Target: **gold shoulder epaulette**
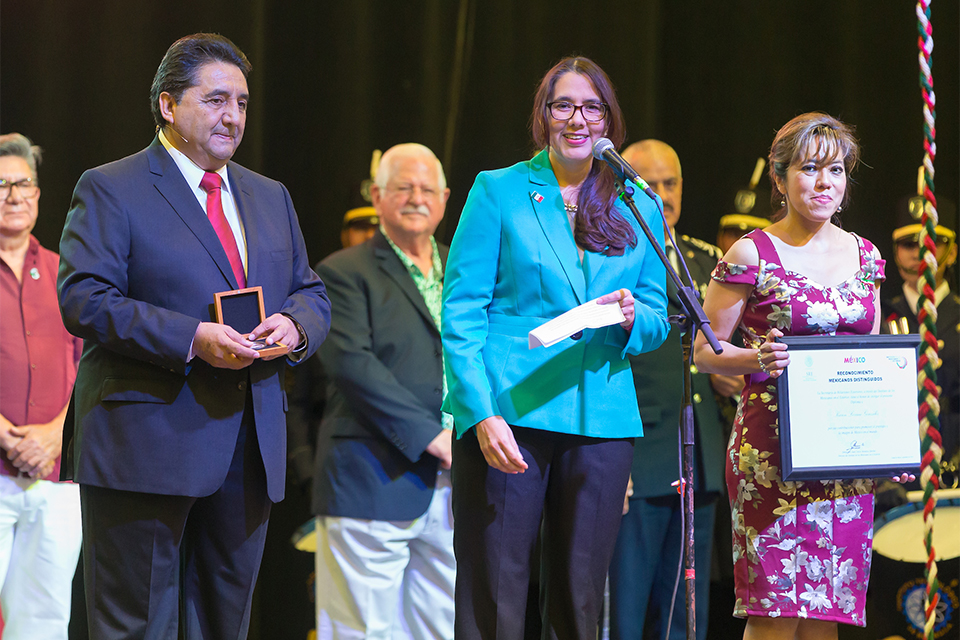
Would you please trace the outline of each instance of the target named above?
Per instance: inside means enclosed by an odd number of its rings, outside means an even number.
[[[685,235],[681,235],[681,239],[686,243],[705,252],[713,258],[719,260],[722,256],[722,252],[718,247],[704,241]]]

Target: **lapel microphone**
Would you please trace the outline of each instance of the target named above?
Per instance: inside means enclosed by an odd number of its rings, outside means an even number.
[[[168,123],[168,128],[177,134],[184,142],[184,143],[189,144],[189,142],[180,132],[175,129],[172,123]],[[160,133],[159,132],[161,128],[159,125],[156,128],[156,133]]]

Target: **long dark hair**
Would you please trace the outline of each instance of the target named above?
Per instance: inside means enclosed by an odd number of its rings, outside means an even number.
[[[614,172],[604,163],[594,160],[590,172],[579,190],[578,209],[574,225],[574,237],[577,244],[587,250],[611,256],[622,255],[628,245],[632,248],[637,245],[637,237],[632,225],[613,207],[617,197]],[[536,92],[531,120],[531,129],[533,140],[539,151],[548,146],[551,116],[547,105],[553,94],[556,83],[562,75],[572,72],[583,76],[590,80],[601,101],[607,105],[607,136],[618,149],[625,139],[625,123],[613,86],[605,72],[593,61],[584,57],[568,57],[555,64],[543,77]]]

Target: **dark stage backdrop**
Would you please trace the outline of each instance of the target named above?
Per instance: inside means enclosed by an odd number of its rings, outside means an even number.
[[[445,163],[452,194],[441,236],[448,240],[477,171],[505,166],[529,156],[532,150],[527,126],[533,91],[543,72],[563,55],[576,52],[595,58],[613,78],[628,121],[628,142],[654,136],[674,145],[683,163],[685,183],[682,231],[711,241],[719,215],[732,211],[733,195],[748,182],[756,157],[765,155],[776,128],[800,112],[821,109],[857,126],[865,164],[857,174],[854,205],[844,216],[844,225],[872,239],[889,255],[893,203],[913,190],[922,154],[922,121],[917,58],[915,4],[904,0],[787,3],[636,0],[594,3],[566,0],[353,0],[349,2],[256,0],[251,2],[4,0],[0,9],[0,130],[25,132],[46,149],[38,238],[47,246],[56,245],[73,187],[82,170],[135,152],[148,144],[154,132],[147,99],[150,81],[167,46],[178,37],[201,29],[230,36],[252,59],[251,109],[237,161],[284,182],[293,194],[312,260],[318,260],[339,246],[339,221],[346,208],[360,204],[359,185],[368,175],[371,150],[414,140],[432,147]],[[937,193],[958,201],[958,3],[934,1],[934,72],[938,101]]]
[[[527,125],[533,92],[543,72],[564,55],[577,52],[595,59],[615,82],[628,124],[628,143],[652,136],[674,145],[683,163],[685,195],[680,231],[712,241],[720,215],[732,212],[734,192],[746,186],[757,157],[765,156],[776,129],[797,113],[822,109],[856,126],[864,150],[852,207],[843,214],[845,226],[875,241],[889,258],[894,203],[915,189],[916,170],[923,157],[915,3],[905,0],[859,0],[794,2],[653,0],[350,0],[343,2],[148,0],[2,0],[0,18],[0,131],[22,131],[45,148],[38,237],[45,246],[56,247],[74,184],[83,170],[135,152],[149,144],[154,132],[148,101],[149,84],[164,51],[177,37],[201,30],[220,32],[234,40],[252,59],[251,102],[245,137],[235,160],[287,184],[297,207],[312,261],[339,247],[339,222],[346,209],[360,204],[359,186],[368,175],[371,150],[413,140],[433,148],[445,163],[452,194],[440,238],[450,239],[463,203],[478,171],[506,166],[530,156],[532,149]],[[937,194],[958,201],[958,8],[955,0],[933,2],[938,127]],[[892,266],[890,286],[899,285]]]

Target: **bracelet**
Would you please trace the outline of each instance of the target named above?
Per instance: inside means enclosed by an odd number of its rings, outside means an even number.
[[[761,372],[765,374],[768,374],[767,368],[764,364],[761,359],[761,352],[758,348],[757,355],[757,359]]]

